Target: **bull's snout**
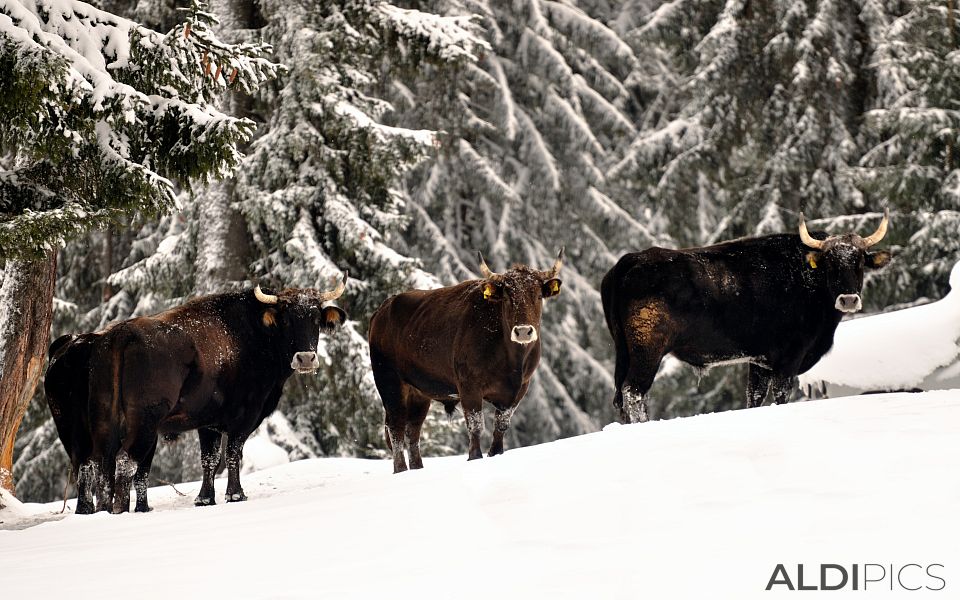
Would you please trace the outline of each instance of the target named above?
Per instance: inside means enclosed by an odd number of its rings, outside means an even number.
[[[836,309],[842,312],[851,313],[859,311],[862,307],[862,302],[859,294],[842,294],[837,297],[835,304]]]
[[[536,328],[531,325],[519,325],[513,327],[511,335],[511,341],[522,344],[528,344],[537,340],[538,336]]]
[[[291,363],[291,368],[301,373],[306,373],[315,371],[319,368],[320,364],[319,358],[315,352],[296,352]]]

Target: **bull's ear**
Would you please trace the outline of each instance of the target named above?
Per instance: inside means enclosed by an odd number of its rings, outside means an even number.
[[[262,317],[262,322],[265,327],[274,327],[276,324],[276,320],[277,314],[276,309],[270,308],[263,312]]]
[[[542,288],[542,297],[547,298],[554,297],[560,293],[561,284],[561,280],[554,278],[543,283]]]
[[[882,251],[871,252],[867,253],[865,264],[866,268],[878,269],[887,265],[892,259],[892,255],[889,251],[881,250]]]
[[[818,268],[818,261],[820,258],[820,252],[814,251],[810,251],[805,254],[804,261],[807,267],[813,269]]]
[[[322,309],[322,326],[324,329],[331,330],[335,329],[343,324],[346,320],[346,312],[336,306],[327,306]]]
[[[499,300],[501,296],[500,286],[493,282],[489,281],[485,281],[482,285],[481,292],[484,300],[492,301]]]

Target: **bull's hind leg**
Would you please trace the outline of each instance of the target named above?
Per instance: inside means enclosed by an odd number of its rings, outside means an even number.
[[[96,488],[97,470],[94,461],[90,460],[80,465],[77,474],[77,499],[76,514],[90,514],[95,512],[94,500],[93,493]]]
[[[632,302],[625,320],[625,334],[628,358],[625,365],[623,381],[616,381],[621,400],[621,420],[625,423],[646,422],[649,417],[646,396],[656,376],[662,357],[666,354],[669,341],[670,315],[661,301],[651,300]]]
[[[136,495],[136,501],[135,512],[149,512],[152,510],[149,505],[148,500],[148,479],[156,449],[156,440],[145,457],[139,463],[133,482]]]
[[[404,404],[402,384],[396,373],[372,349],[371,356],[375,381],[385,412],[385,434],[387,446],[391,450],[393,459],[393,471],[395,474],[408,470],[404,454],[406,447],[407,410]]]
[[[421,394],[409,386],[405,386],[405,401],[407,412],[407,421],[405,429],[406,440],[408,448],[410,469],[419,469],[423,467],[419,444],[422,427],[430,408],[431,399]]]
[[[484,429],[484,423],[482,413],[482,397],[479,393],[460,391],[461,404],[463,409],[468,435],[469,444],[468,455],[468,460],[472,460],[482,458],[482,451],[480,447],[480,437]]]
[[[201,456],[201,464],[203,471],[203,479],[200,491],[194,502],[195,506],[216,505],[214,484],[215,474],[221,458],[220,452],[222,433],[209,429],[200,428],[198,434]]]
[[[113,509],[114,490],[116,463],[116,454],[111,454],[103,457],[96,462],[96,472],[95,476],[96,486],[96,508],[98,512],[106,512],[111,513]]]
[[[748,368],[747,397],[747,408],[758,407],[762,405],[766,397],[771,382],[772,372],[768,369],[751,363]]]
[[[130,493],[133,477],[136,473],[138,469],[138,464],[125,449],[121,449],[117,455],[116,460],[116,465],[114,489],[114,499],[112,509],[113,514],[117,514],[129,512],[130,502]]]
[[[664,351],[661,345],[657,344],[643,345],[636,344],[631,347],[629,363],[624,381],[620,384],[619,389],[622,401],[621,420],[625,423],[640,423],[648,421],[649,417],[647,402],[647,394],[652,385],[658,370]]]

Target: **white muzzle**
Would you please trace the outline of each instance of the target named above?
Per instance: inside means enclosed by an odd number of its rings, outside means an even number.
[[[839,311],[846,313],[853,313],[859,311],[862,307],[862,302],[859,294],[842,294],[837,297],[835,304],[835,308]]]
[[[319,358],[316,352],[296,352],[291,363],[291,368],[301,374],[311,373],[316,371],[320,366]]]
[[[511,339],[514,342],[525,345],[534,342],[538,339],[538,335],[536,327],[529,325],[519,325],[512,328]]]

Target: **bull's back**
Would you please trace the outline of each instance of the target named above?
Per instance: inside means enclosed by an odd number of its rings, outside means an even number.
[[[455,301],[462,285],[434,290],[413,290],[387,298],[372,318],[368,337],[374,370],[390,369],[403,380],[429,395],[446,395],[457,392],[453,368],[464,309]]]

